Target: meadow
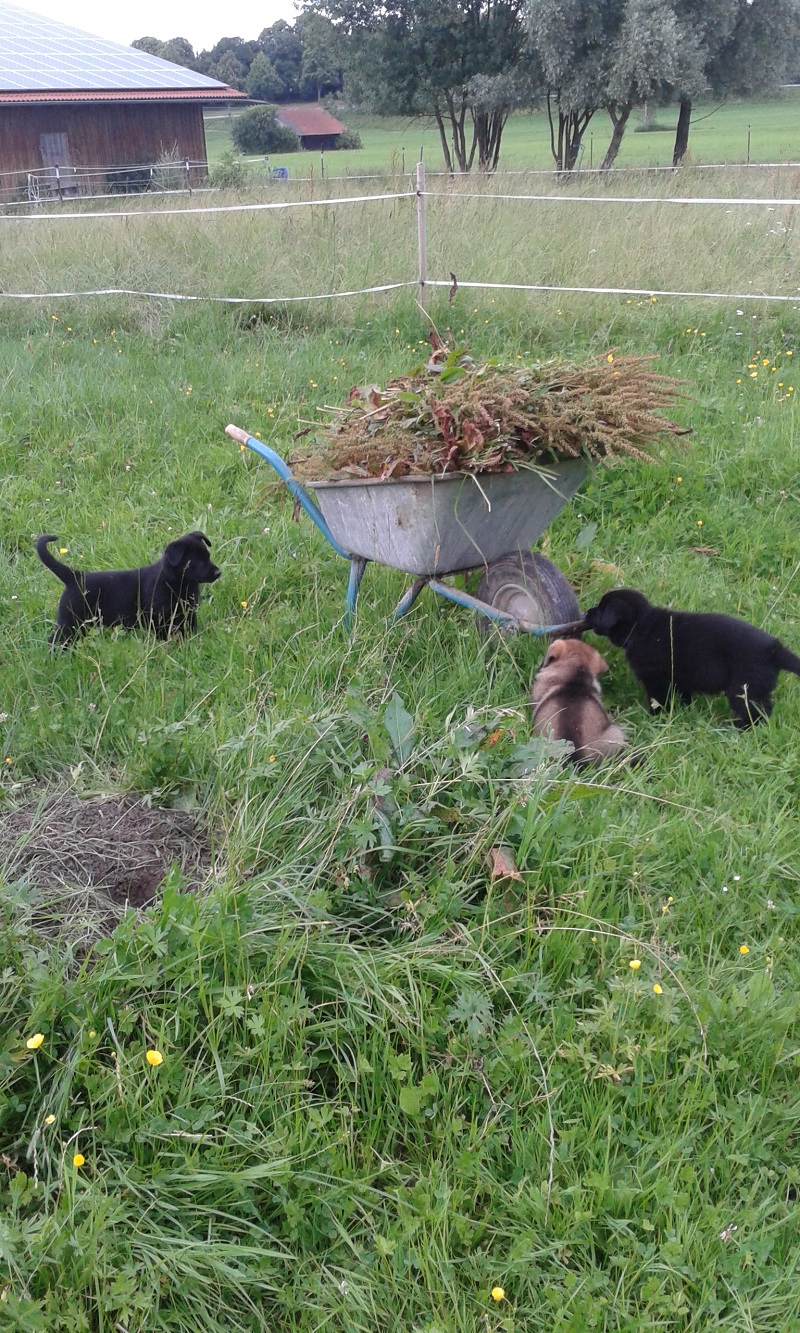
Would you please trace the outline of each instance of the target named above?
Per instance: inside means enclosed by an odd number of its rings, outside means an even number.
[[[291,455],[298,435],[357,384],[378,383],[423,359],[429,326],[410,291],[312,304],[259,301],[413,278],[417,251],[412,198],[282,213],[197,215],[114,218],[3,221],[0,446],[0,819],[66,791],[90,800],[133,793],[149,807],[192,816],[213,845],[215,869],[196,892],[175,864],[156,903],[99,935],[76,885],[29,883],[0,846],[0,1307],[4,1327],[26,1333],[317,1333],[485,1333],[798,1328],[800,981],[796,892],[800,881],[800,679],[782,676],[772,719],[751,733],[736,733],[719,698],[651,717],[619,651],[608,646],[604,694],[644,761],[577,777],[530,739],[526,699],[544,648],[533,637],[482,636],[469,613],[425,595],[402,623],[390,621],[403,576],[369,567],[352,638],[341,627],[347,570],[257,459],[224,436],[231,420]],[[596,471],[539,543],[573,582],[583,607],[622,582],[679,607],[728,611],[763,625],[800,651],[798,303],[467,290],[430,292],[431,320],[478,355],[509,359],[652,353],[686,388],[679,415],[694,433],[649,464]],[[797,295],[798,246],[791,207],[517,203],[454,188],[428,204],[431,277]],[[47,651],[60,586],[35,557],[34,537],[53,531],[75,565],[108,569],[152,560],[172,535],[203,528],[224,576],[202,600],[196,637],[159,644],[142,633],[90,635],[68,653]],[[126,298],[11,300],[7,293],[112,287],[254,297],[241,307]],[[792,197],[793,172],[703,178],[697,192]],[[492,850],[510,848],[519,877],[491,877]],[[693,188],[684,179],[653,187],[667,196]]]
[[[687,165],[746,163],[771,163],[797,160],[800,146],[800,89],[788,88],[770,98],[698,104],[694,107]],[[438,130],[433,120],[377,116],[346,108],[332,113],[361,136],[363,148],[325,154],[324,164],[326,175],[390,174],[412,169],[421,152],[430,172],[444,169]],[[615,165],[619,167],[671,166],[678,109],[672,106],[653,110],[652,121],[658,128],[644,132],[644,111],[634,110]],[[546,112],[513,113],[504,132],[500,171],[553,169]],[[581,168],[600,167],[611,135],[611,124],[605,112],[596,113],[586,134],[579,164]],[[207,149],[212,168],[223,154],[232,152],[231,128],[234,118],[214,113],[206,118]],[[294,178],[321,174],[320,154],[312,151],[273,156],[272,165],[285,164]],[[252,158],[251,169],[257,173],[264,159]]]

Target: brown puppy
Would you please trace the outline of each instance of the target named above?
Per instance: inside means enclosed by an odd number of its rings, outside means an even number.
[[[534,682],[532,696],[534,734],[572,742],[574,750],[570,757],[577,766],[582,766],[622,752],[628,746],[624,732],[612,722],[601,703],[601,690],[596,677],[609,668],[597,649],[578,639],[555,639],[550,646]]]

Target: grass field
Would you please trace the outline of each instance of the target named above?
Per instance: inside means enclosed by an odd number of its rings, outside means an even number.
[[[800,1329],[798,1196],[800,679],[782,676],[772,720],[752,733],[735,732],[719,699],[651,718],[620,652],[609,647],[603,696],[645,755],[642,765],[577,779],[529,743],[526,697],[543,648],[531,638],[481,637],[469,613],[426,597],[399,626],[388,619],[404,580],[389,570],[368,568],[353,639],[340,628],[347,569],[273,483],[267,467],[224,436],[231,419],[291,453],[296,432],[356,383],[380,382],[418,359],[427,330],[411,293],[318,306],[186,306],[132,299],[2,301],[0,814],[65,789],[88,798],[124,792],[193,816],[213,840],[218,869],[202,893],[186,893],[177,867],[156,904],[86,951],[85,894],[4,874],[0,899],[0,1312],[14,1333],[318,1333],[498,1333]],[[681,416],[695,433],[656,463],[596,472],[540,543],[573,582],[583,607],[623,581],[673,605],[731,611],[763,625],[800,650],[796,305],[461,292],[432,298],[432,317],[480,355],[541,358],[651,352],[687,386]],[[413,200],[297,213],[5,224],[4,292],[110,286],[285,296],[414,275]],[[798,258],[792,211],[785,207],[540,207],[453,195],[430,205],[431,272],[500,279],[794,293]],[[208,533],[224,576],[202,602],[197,636],[163,645],[142,634],[91,635],[66,654],[46,650],[60,586],[35,557],[34,536],[55,531],[75,564],[105,569],[151,560],[171,536],[199,526]],[[520,879],[492,882],[486,858],[498,845],[512,849]],[[763,174],[756,188],[786,198],[792,177]],[[721,175],[714,193],[746,188]]]
[[[760,163],[794,161],[800,157],[800,97],[793,87],[770,99],[695,106],[687,164],[722,163],[745,163],[748,159],[748,130],[750,161]],[[339,118],[362,137],[363,149],[325,154],[325,174],[397,173],[404,167],[410,171],[422,151],[429,171],[442,170],[443,163],[438,131],[433,122],[399,118],[380,118],[353,111],[342,111]],[[546,113],[513,114],[504,133],[500,170],[549,169],[553,166]],[[616,163],[619,167],[671,166],[678,107],[659,109],[653,117],[663,131],[637,132],[642,123],[642,112],[634,112]],[[610,121],[603,111],[594,116],[586,135],[580,166],[600,166],[611,135]],[[229,118],[216,114],[206,119],[207,148],[212,167],[224,152],[232,150]],[[320,155],[315,152],[280,155],[280,163],[288,166],[293,177],[320,174]],[[253,159],[254,171],[263,160]]]

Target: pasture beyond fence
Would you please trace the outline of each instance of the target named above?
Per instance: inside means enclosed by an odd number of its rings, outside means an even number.
[[[488,255],[486,271],[466,277],[454,267],[438,273],[431,271],[428,238],[430,208],[491,204],[494,209],[515,205],[542,211],[590,206],[594,210],[651,208],[689,210],[765,210],[771,214],[788,209],[790,219],[800,200],[790,195],[781,197],[714,195],[631,194],[566,192],[563,178],[555,178],[553,192],[530,193],[468,188],[429,189],[422,161],[416,168],[414,188],[370,194],[316,196],[304,199],[273,199],[256,202],[208,204],[163,208],[144,206],[109,209],[82,207],[1,216],[0,223],[8,231],[61,225],[97,230],[115,222],[127,228],[159,218],[173,226],[188,218],[231,220],[237,215],[296,214],[311,210],[333,211],[382,204],[413,204],[416,260],[416,272],[395,276],[394,280],[366,282],[310,292],[269,290],[236,294],[207,291],[158,290],[155,286],[102,285],[37,291],[8,289],[8,282],[0,295],[4,301],[34,301],[121,296],[168,302],[204,302],[234,305],[281,305],[322,302],[414,288],[420,308],[426,312],[432,290],[447,287],[451,299],[460,288],[497,292],[566,293],[646,299],[675,298],[800,303],[800,287],[792,291],[769,291],[751,281],[749,290],[704,290],[644,283],[594,283],[575,281],[509,281],[492,272]],[[784,236],[790,237],[791,227],[780,223]]]

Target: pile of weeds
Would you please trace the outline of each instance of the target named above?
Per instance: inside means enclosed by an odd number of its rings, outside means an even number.
[[[353,389],[321,451],[294,460],[294,468],[302,477],[377,477],[383,480],[408,475],[505,472],[582,456],[610,465],[631,459],[651,461],[655,444],[666,436],[686,435],[686,429],[659,414],[659,409],[674,406],[680,396],[679,381],[652,370],[653,357],[603,355],[578,364],[558,358],[544,363],[503,365],[491,360],[476,361],[461,348],[451,351],[431,332],[432,354],[426,365],[388,381],[385,389],[372,385]]]

